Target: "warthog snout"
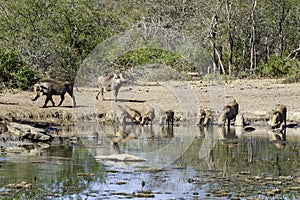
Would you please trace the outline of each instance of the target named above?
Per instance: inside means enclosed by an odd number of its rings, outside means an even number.
[[[34,87],[34,92],[32,96],[32,99],[30,100],[35,101],[41,96],[40,93],[40,89],[39,85],[35,84]]]

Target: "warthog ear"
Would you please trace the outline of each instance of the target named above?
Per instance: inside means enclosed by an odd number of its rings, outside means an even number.
[[[40,91],[43,93],[45,93],[46,92],[48,88],[46,86],[42,85],[38,86],[40,87]]]

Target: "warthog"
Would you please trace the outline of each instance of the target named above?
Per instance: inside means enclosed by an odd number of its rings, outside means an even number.
[[[172,110],[168,110],[165,112],[166,116],[166,121],[168,125],[169,128],[170,124],[173,128],[174,122],[174,111]]]
[[[141,124],[142,120],[142,116],[140,112],[134,109],[129,107],[130,106],[126,106],[126,108],[121,107],[123,106],[118,105],[119,112],[118,115],[118,120],[120,124],[126,125],[126,119],[130,119],[133,122],[137,124]]]
[[[59,104],[57,105],[60,106],[63,102],[65,97],[64,97],[66,92],[67,93],[71,96],[73,102],[73,106],[76,106],[75,95],[74,97],[73,90],[73,85],[71,82],[67,81],[60,81],[49,79],[45,79],[40,81],[34,85],[34,91],[33,95],[32,100],[33,101],[37,100],[40,96],[44,95],[48,96],[47,97],[43,106],[44,107],[46,107],[49,100],[51,101],[53,106],[55,106],[55,104],[52,98],[52,95],[59,95],[61,96],[61,100]]]
[[[141,114],[138,110],[131,108],[127,106],[126,110],[133,122],[137,124],[141,124],[142,120],[143,119]]]
[[[141,124],[144,125],[148,125],[149,123],[149,121],[151,126],[152,126],[154,118],[155,118],[155,112],[153,107],[149,106],[148,106],[144,108],[142,112],[142,119]]]
[[[286,125],[286,120],[287,110],[286,106],[282,105],[277,105],[270,118],[269,122],[270,126],[272,129],[279,128],[282,130],[285,129]]]
[[[104,77],[99,77],[98,82],[100,84],[101,88],[98,93],[97,92],[96,98],[98,101],[98,97],[101,91],[102,99],[104,100],[103,94],[104,96],[104,91],[109,92],[107,91],[111,91],[113,95],[115,103],[117,101],[117,97],[119,90],[123,83],[127,82],[128,80],[129,79],[125,79],[122,74],[114,74]]]
[[[235,119],[238,113],[239,105],[236,101],[237,100],[232,100],[234,101],[229,102],[224,108],[219,118],[218,123],[220,125],[225,125],[225,124],[227,120],[227,126],[230,126],[230,120],[231,120]]]
[[[199,117],[200,117],[199,124],[201,126],[207,126],[211,123],[213,122],[213,118],[212,111],[208,109],[207,110],[201,109],[200,108]]]

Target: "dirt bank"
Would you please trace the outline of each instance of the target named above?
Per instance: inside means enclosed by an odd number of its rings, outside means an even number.
[[[141,110],[146,104],[151,105],[160,110],[171,109],[177,111],[177,115],[182,114],[183,110],[179,110],[184,102],[190,100],[188,95],[193,95],[196,103],[190,106],[194,108],[193,116],[195,119],[199,108],[209,108],[213,110],[217,110],[222,108],[225,102],[236,99],[240,106],[240,113],[244,114],[246,119],[252,121],[258,120],[262,121],[266,120],[276,104],[285,104],[288,109],[288,120],[299,122],[300,116],[300,83],[286,84],[282,84],[280,80],[265,80],[236,80],[223,84],[219,84],[201,81],[191,81],[186,85],[179,83],[174,83],[171,87],[167,84],[150,83],[143,86],[134,85],[125,85],[120,91],[118,104],[127,105],[136,109]],[[98,119],[102,117],[113,109],[115,104],[111,100],[111,93],[105,93],[106,100],[95,100],[95,96],[97,92],[97,88],[79,88],[75,93],[78,107],[72,108],[71,98],[67,94],[64,102],[61,107],[55,107],[41,108],[46,98],[42,97],[33,103],[31,100],[31,92],[27,91],[2,91],[0,94],[0,117],[3,118],[32,121],[40,121],[48,123],[58,123],[60,124],[73,123],[78,119],[83,120]],[[53,97],[56,104],[59,102],[59,97]],[[177,93],[187,90],[187,93],[182,95]],[[184,88],[177,92],[176,88]]]

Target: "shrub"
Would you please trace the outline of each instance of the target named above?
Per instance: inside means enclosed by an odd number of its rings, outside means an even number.
[[[292,59],[286,59],[275,57],[271,58],[266,64],[263,65],[262,70],[261,70],[264,76],[272,77],[277,78],[284,78],[284,82],[288,83],[295,82],[299,82],[300,80],[300,63],[299,59],[296,58]]]
[[[131,67],[134,66],[139,66],[153,63],[157,63],[164,64],[171,67],[185,76],[186,72],[193,71],[193,66],[185,59],[179,55],[173,52],[165,50],[159,49],[153,49],[147,48],[145,49],[141,49],[127,52],[118,59],[118,62],[123,66]]]
[[[263,75],[270,77],[273,77],[280,78],[287,74],[288,72],[288,70],[285,65],[285,61],[281,58],[279,58],[274,56],[270,58],[269,61],[262,66],[262,71]]]
[[[12,88],[27,89],[31,87],[38,79],[38,74],[33,70],[28,67],[25,61],[23,61],[19,55],[18,51],[13,49],[9,49],[0,53],[0,82],[6,87]]]
[[[295,82],[300,82],[300,61],[296,59],[294,59],[286,61],[285,65],[289,70],[287,75],[284,81],[284,82],[288,83]]]

